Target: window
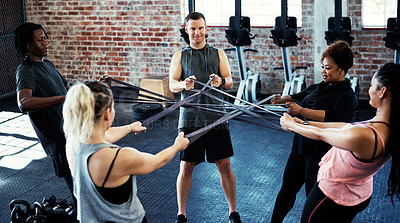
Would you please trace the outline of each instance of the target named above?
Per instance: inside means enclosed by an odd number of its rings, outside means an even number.
[[[362,3],[362,16],[363,28],[386,28],[387,23],[387,19],[393,17],[397,17],[397,0],[363,0]]]
[[[252,26],[261,27],[271,27],[275,25],[275,18],[281,15],[281,0],[242,0],[242,10],[241,15],[250,17]],[[229,17],[235,15],[235,0],[195,0],[195,10],[204,14],[206,18],[208,26],[229,26]],[[288,0],[288,16],[297,17],[297,26],[301,26],[302,11],[301,0]],[[188,6],[188,0],[181,0],[182,11],[181,15],[183,24],[184,17],[189,13]]]

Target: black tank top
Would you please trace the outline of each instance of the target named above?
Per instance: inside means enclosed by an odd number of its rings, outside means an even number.
[[[109,176],[113,166],[116,158],[121,148],[118,148],[118,149],[112,162],[109,168],[108,172],[104,181],[101,187],[96,186],[97,191],[99,192],[104,199],[113,204],[120,204],[124,203],[128,201],[130,196],[131,196],[132,190],[132,176],[130,176],[128,180],[123,184],[117,187],[111,188],[105,188],[104,186]]]
[[[194,74],[198,81],[205,83],[208,81],[211,74],[216,74],[220,76],[219,64],[220,60],[219,58],[218,49],[207,44],[203,49],[193,49],[189,46],[183,49],[181,53],[181,60],[182,72],[181,81]],[[206,126],[214,122],[219,119],[219,116],[196,111],[189,108],[181,107],[180,112],[178,128],[197,128]],[[192,103],[205,104],[221,104],[223,103],[206,95],[202,95]],[[195,92],[185,90],[181,92],[181,100],[185,99]],[[224,98],[221,94],[215,91],[210,91],[210,93],[220,98]],[[195,83],[195,89],[202,89],[201,85]],[[225,109],[217,109],[221,111]]]

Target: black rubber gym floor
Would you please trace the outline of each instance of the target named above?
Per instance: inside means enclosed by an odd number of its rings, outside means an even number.
[[[52,195],[72,201],[63,179],[56,178],[50,158],[46,158],[26,115],[19,112],[16,106],[15,96],[0,99],[0,222],[10,222],[10,215],[9,202],[13,199],[23,199],[32,204]],[[231,160],[237,183],[237,207],[243,222],[254,223],[269,222],[272,212],[275,198],[280,187],[284,167],[290,150],[293,134],[274,129],[267,128],[232,120],[230,122],[231,136],[235,153]],[[179,168],[179,159],[177,154],[172,161],[162,168],[148,175],[138,177],[138,195],[146,211],[147,217],[150,223],[160,223],[175,222],[177,210],[175,183]],[[187,213],[188,221],[194,223],[205,223],[228,222],[228,206],[224,194],[220,185],[219,174],[214,164],[204,163],[196,166],[193,177],[193,184],[187,207]],[[173,112],[161,120],[155,122],[149,126],[147,132],[136,135],[130,134],[117,143],[122,146],[130,146],[154,154],[172,144],[177,134],[177,112]],[[400,202],[396,201],[396,206],[392,205],[390,198],[386,196],[387,180],[390,165],[386,165],[374,178],[374,193],[369,207],[363,212],[357,216],[354,222],[400,222]],[[132,104],[121,102],[116,104],[116,117],[114,125],[118,126],[134,121],[132,109]],[[298,195],[295,206],[286,218],[284,222],[299,222],[303,204],[305,200],[304,188]],[[373,115],[373,111],[364,102],[360,107],[356,119],[363,120]]]

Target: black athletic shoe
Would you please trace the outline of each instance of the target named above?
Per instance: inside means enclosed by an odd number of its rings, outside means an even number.
[[[174,223],[187,223],[187,221],[186,217],[182,214],[181,214],[177,216],[178,218],[176,222]]]
[[[229,217],[229,223],[242,223],[241,218],[240,220],[240,216],[238,212],[232,212]]]

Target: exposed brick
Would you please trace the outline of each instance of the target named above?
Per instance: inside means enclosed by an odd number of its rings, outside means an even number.
[[[26,12],[28,20],[42,24],[50,36],[49,59],[53,61],[62,74],[71,81],[91,79],[106,74],[123,81],[127,81],[139,86],[142,79],[153,76],[164,76],[168,75],[171,58],[174,52],[186,46],[178,30],[182,24],[179,0],[156,0],[134,1],[125,0],[111,1],[98,0],[86,1],[71,0],[65,1],[52,0],[44,1],[26,0]],[[355,59],[355,66],[348,72],[360,79],[361,98],[368,98],[368,89],[371,76],[382,64],[393,61],[394,51],[386,48],[382,39],[385,34],[385,30],[361,30],[361,0],[349,0],[347,4],[352,23],[353,48],[359,53]],[[269,37],[272,28],[252,28],[252,34],[258,34],[251,47],[259,50],[258,53],[246,53],[247,66],[251,69],[260,74],[262,82],[262,92],[267,94],[278,93],[282,91],[284,80],[283,71],[274,71],[273,67],[282,65],[282,55],[279,47],[275,45]],[[298,73],[307,75],[307,83],[313,83],[313,67],[321,64],[313,64],[313,26],[314,0],[302,0],[303,18],[303,23],[297,34],[301,39],[297,47],[290,47],[289,52],[293,66],[307,66],[308,70],[299,70]],[[232,46],[226,42],[224,27],[209,27],[208,32],[209,36],[208,42],[216,47],[224,49]],[[234,52],[227,52],[236,89],[238,85],[239,76],[237,66],[237,60]]]

